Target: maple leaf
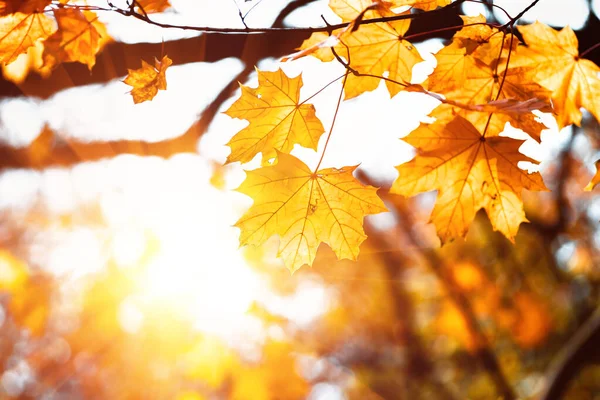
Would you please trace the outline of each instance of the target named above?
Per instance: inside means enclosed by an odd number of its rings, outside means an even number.
[[[477,59],[487,65],[496,60],[500,54],[501,47],[510,46],[510,36],[504,39],[501,31],[484,24],[487,22],[484,16],[480,15],[474,17],[462,16],[464,27],[454,35],[452,43],[439,51],[435,54],[437,65],[433,72],[428,78],[427,83],[429,90],[441,93],[459,89],[467,82],[468,78],[467,74],[471,69],[476,68]]]
[[[138,12],[150,14],[148,13],[158,13],[162,12],[171,7],[169,0],[137,0],[136,3],[138,9]]]
[[[279,253],[288,268],[293,272],[305,264],[312,265],[319,243],[326,243],[331,247],[339,259],[346,258],[355,260],[359,252],[359,246],[366,238],[362,227],[364,215],[383,212],[387,210],[376,192],[376,188],[362,184],[354,178],[352,174],[356,167],[330,168],[313,173],[303,162],[291,155],[278,152],[276,165],[264,167],[247,172],[247,178],[237,190],[253,198],[254,203],[235,225],[241,229],[240,241],[241,245],[260,245],[273,235],[279,235],[280,239]]]
[[[533,24],[518,27],[528,47],[519,49],[517,62],[530,67],[536,81],[543,86],[553,92],[552,98],[555,110],[558,115],[557,122],[560,128],[573,123],[580,126],[582,115],[580,108],[585,108],[600,122],[600,76],[599,78],[600,68],[591,61],[579,57],[577,37],[570,27],[566,27],[559,31],[539,22]]]
[[[431,91],[443,94],[450,102],[457,102],[467,106],[481,105],[495,103],[494,107],[488,107],[490,112],[499,111],[492,114],[461,112],[463,116],[471,121],[478,129],[496,133],[503,131],[507,121],[515,128],[522,129],[539,143],[542,130],[546,128],[542,123],[538,122],[535,115],[529,112],[521,112],[534,105],[541,111],[551,111],[550,104],[551,92],[535,82],[530,71],[524,68],[515,67],[512,57],[507,69],[508,53],[514,54],[519,39],[510,35],[505,36],[498,29],[488,26],[484,17],[480,15],[475,17],[462,17],[465,26],[454,35],[452,43],[442,49],[436,54],[437,66],[424,85]],[[511,110],[497,107],[503,103],[519,105]],[[486,107],[476,106],[482,110]]]
[[[53,33],[54,29],[54,23],[50,18],[41,13],[26,14],[26,13],[18,12],[0,17],[0,64],[9,64],[15,60],[19,55],[24,53],[39,40],[45,39]]]
[[[487,104],[502,101],[506,103],[536,105],[541,111],[551,111],[550,104],[551,92],[534,81],[530,71],[524,68],[506,68],[506,60],[502,58],[491,64],[487,64],[471,55],[465,53],[466,49],[457,47],[454,43],[443,50],[444,54],[435,56],[440,62],[428,80],[427,85],[429,90],[443,94],[449,100],[471,106]],[[546,128],[544,124],[537,121],[535,115],[531,113],[515,112],[502,112],[490,114],[462,112],[463,116],[468,119],[479,129],[497,133],[503,131],[507,121],[515,128],[521,129],[527,133],[539,143],[542,130]],[[516,106],[515,111],[520,108]]]
[[[88,12],[86,14],[76,9],[70,8],[54,9],[54,13],[59,29],[44,42],[45,48],[43,57],[45,66],[54,67],[63,62],[79,62],[87,65],[90,71],[96,63],[96,55],[100,48],[100,35],[93,23],[101,24],[97,21],[97,17],[94,13]]]
[[[465,235],[472,220],[479,209],[485,209],[495,230],[500,230],[508,239],[513,240],[521,222],[526,222],[521,195],[522,189],[537,190],[547,190],[539,173],[530,174],[516,166],[519,161],[538,162],[518,152],[523,141],[495,135],[483,135],[466,119],[458,115],[449,120],[447,115],[428,125],[423,124],[403,140],[417,148],[417,156],[408,163],[398,166],[399,176],[391,189],[393,193],[410,196],[423,192],[438,190],[438,196],[431,218],[442,241],[446,242]]]
[[[411,82],[413,66],[423,60],[416,48],[408,41],[403,38],[410,25],[410,20],[401,20],[382,23],[377,23],[362,25],[355,32],[347,31],[340,35],[339,42],[332,47],[338,55],[345,57],[351,67],[359,73],[374,76],[364,76],[348,75],[345,87],[345,99],[353,98],[365,92],[375,90],[381,81],[381,77],[387,75],[386,85],[391,96],[395,95],[402,90],[403,86]],[[302,44],[300,51],[313,46],[320,41],[327,40],[326,34],[318,33],[313,35]],[[333,53],[324,48],[312,54],[323,61],[332,61],[334,57]],[[339,33],[334,30],[333,35]]]
[[[4,78],[17,84],[22,83],[30,72],[33,71],[40,75],[41,77],[46,78],[51,75],[51,69],[44,66],[42,55],[43,55],[44,47],[43,42],[39,41],[33,46],[29,47],[25,53],[19,55],[15,61],[2,67],[2,71]]]
[[[225,113],[231,117],[248,120],[250,124],[239,132],[229,141],[228,146],[232,149],[227,161],[228,163],[238,161],[243,163],[252,160],[256,154],[262,153],[262,165],[267,165],[270,159],[276,156],[276,152],[289,153],[295,144],[316,150],[320,136],[324,133],[324,129],[320,121],[316,116],[314,106],[310,104],[300,103],[300,90],[303,84],[301,75],[291,79],[280,69],[274,72],[263,71],[257,70],[258,76],[258,85],[256,89],[241,85],[242,94]]]
[[[348,27],[332,31],[331,36],[325,33],[319,32],[312,34],[310,38],[304,41],[298,53],[286,59],[294,59],[310,54],[325,62],[331,61],[335,58],[333,51],[347,60],[351,68],[360,73],[374,76],[357,76],[352,74],[347,77],[345,88],[345,99],[353,98],[367,91],[371,91],[376,89],[384,75],[388,74],[386,84],[391,97],[403,89],[403,84],[409,84],[411,79],[413,66],[423,60],[416,48],[408,41],[403,38],[410,25],[410,20],[403,20],[380,23],[360,24],[363,19],[367,19],[398,15],[392,12],[391,8],[395,4],[389,2],[365,0],[331,0],[329,4],[333,11],[345,21],[351,23]]]
[[[128,74],[123,82],[128,85],[132,86],[131,94],[135,104],[151,100],[155,97],[159,90],[166,90],[167,86],[165,73],[167,68],[172,64],[172,60],[166,55],[159,62],[156,58],[154,67],[142,60],[142,68],[135,70],[128,69]]]

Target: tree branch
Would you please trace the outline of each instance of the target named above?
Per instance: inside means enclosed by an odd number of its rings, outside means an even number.
[[[128,9],[123,9],[115,7],[109,10],[126,16],[130,16],[143,21],[149,24],[164,28],[171,28],[208,33],[233,34],[243,34],[248,35],[275,32],[279,33],[286,32],[296,32],[307,33],[326,32],[330,33],[335,30],[347,27],[351,22],[346,22],[318,27],[277,27],[275,26],[267,28],[220,28],[203,26],[181,25],[157,22],[151,19],[147,16]],[[446,9],[457,9],[467,0],[457,0],[445,7],[425,12],[420,12],[367,19],[361,20],[359,25],[390,22],[404,20],[418,19],[432,15],[447,12]]]

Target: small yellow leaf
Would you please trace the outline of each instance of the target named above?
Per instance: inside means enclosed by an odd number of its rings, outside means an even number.
[[[228,144],[231,149],[231,153],[227,159],[228,163],[239,161],[243,163],[252,160],[256,154],[262,153],[262,165],[267,165],[270,159],[276,156],[276,152],[289,153],[295,144],[316,150],[320,136],[325,131],[315,112],[315,107],[311,104],[300,103],[300,90],[303,84],[301,75],[291,79],[280,69],[274,72],[257,71],[259,84],[256,89],[241,85],[242,96],[235,101],[225,113],[231,117],[249,120],[250,124],[235,135]]]
[[[274,235],[279,235],[280,239],[279,253],[287,267],[293,272],[305,264],[312,265],[318,246],[322,243],[328,244],[339,258],[357,259],[360,244],[366,239],[363,228],[363,219],[365,215],[379,213],[387,210],[376,192],[376,188],[362,184],[351,175],[357,167],[329,168],[313,173],[301,160],[284,153],[278,153],[276,165],[261,168],[247,172],[247,178],[237,190],[253,198],[254,204],[235,225],[241,229],[240,241],[241,245],[260,245]]]
[[[172,60],[167,56],[165,55],[160,62],[156,58],[154,67],[142,60],[142,68],[135,70],[128,69],[129,73],[123,82],[128,85],[132,86],[131,94],[135,104],[151,100],[155,97],[159,90],[166,90],[167,86],[165,73],[167,68],[172,64]]]

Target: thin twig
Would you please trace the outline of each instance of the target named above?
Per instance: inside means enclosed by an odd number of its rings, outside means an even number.
[[[346,22],[327,26],[317,27],[281,27],[259,28],[222,28],[202,26],[185,25],[181,25],[157,22],[148,17],[131,10],[119,8],[109,3],[114,8],[108,9],[96,9],[100,11],[109,11],[116,12],[125,16],[130,16],[150,24],[164,28],[171,28],[196,31],[206,33],[233,33],[256,34],[271,32],[282,32],[286,31],[311,33],[322,32],[331,32],[335,30],[347,27],[351,22]],[[458,0],[445,7],[426,12],[420,13],[403,14],[390,16],[367,19],[360,21],[360,25],[365,25],[377,23],[383,23],[404,20],[410,20],[423,18],[440,13],[452,8],[456,8],[467,0]]]

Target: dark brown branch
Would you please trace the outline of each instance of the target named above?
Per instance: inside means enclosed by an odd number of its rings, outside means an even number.
[[[260,59],[267,57],[266,51],[271,51],[276,54],[285,48],[267,45],[274,35],[267,35],[240,40],[239,36],[227,46],[223,42],[235,37],[231,35],[220,35],[218,42],[213,34],[212,39],[206,36],[165,43],[170,52],[171,57],[182,64],[200,60],[210,62],[233,56],[241,59],[246,65],[244,69],[228,83],[202,113],[198,121],[182,136],[153,143],[141,141],[120,140],[109,142],[82,142],[72,139],[62,139],[48,129],[44,130],[36,140],[26,148],[16,149],[6,145],[0,145],[0,170],[11,168],[25,168],[42,169],[52,166],[71,166],[84,160],[94,161],[123,154],[146,156],[152,155],[167,158],[180,153],[195,153],[198,140],[204,133],[225,101],[238,89],[238,82],[245,82]],[[68,64],[58,71],[59,77],[37,83],[42,78],[32,75],[22,86],[23,92],[29,95],[35,90],[48,90],[41,93],[37,91],[38,97],[46,97],[53,93],[54,86],[48,87],[40,83],[69,82],[76,83],[75,77],[109,80],[126,73],[127,67],[133,63],[138,63],[140,58],[151,59],[155,54],[159,54],[161,44],[147,44],[127,45],[120,43],[113,43],[98,57],[97,66],[102,65],[103,69],[95,68],[90,76],[87,70],[72,74],[68,74],[68,68],[80,69],[81,64]],[[278,18],[282,20],[292,12],[304,5],[308,1],[302,0],[290,4],[281,11]],[[198,52],[190,52],[188,48],[198,48]],[[149,53],[149,57],[144,57],[139,53]]]
[[[284,32],[299,32],[304,33],[329,32],[346,27],[351,23],[347,22],[319,27],[281,27],[259,28],[217,28],[213,27],[171,24],[158,22],[151,19],[147,16],[128,9],[122,9],[115,7],[111,10],[126,16],[130,16],[143,21],[149,24],[165,28],[170,28],[202,32],[205,33],[230,34],[242,34],[249,35],[273,32],[281,33]],[[432,15],[446,12],[447,9],[457,9],[467,0],[458,0],[445,7],[436,9],[431,11],[396,15],[362,20],[359,25],[364,25],[376,23],[418,19]]]
[[[90,74],[86,66],[76,63],[62,64],[49,79],[44,79],[36,74],[30,74],[22,84],[16,85],[0,77],[0,96],[11,97],[22,95],[43,98],[47,98],[60,91],[72,87],[98,83],[104,83],[127,74],[127,69],[139,68],[140,59],[151,61],[164,50],[173,61],[173,65],[180,65],[195,62],[214,62],[231,57],[238,58],[247,65],[251,59],[255,60],[254,64],[265,58],[278,58],[292,53],[311,33],[293,30],[273,31],[250,35],[246,33],[230,34],[213,34],[161,43],[139,43],[135,44],[111,43],[97,57],[97,63]],[[425,18],[417,18],[412,21],[408,34],[418,34],[421,41],[432,37],[450,38],[452,31],[426,34],[434,29],[450,27],[462,24],[462,20],[458,17],[460,10],[456,7],[445,7],[432,12],[417,14],[429,16]],[[284,8],[276,19],[275,24],[282,23],[286,16],[305,4],[308,0],[297,0]]]

